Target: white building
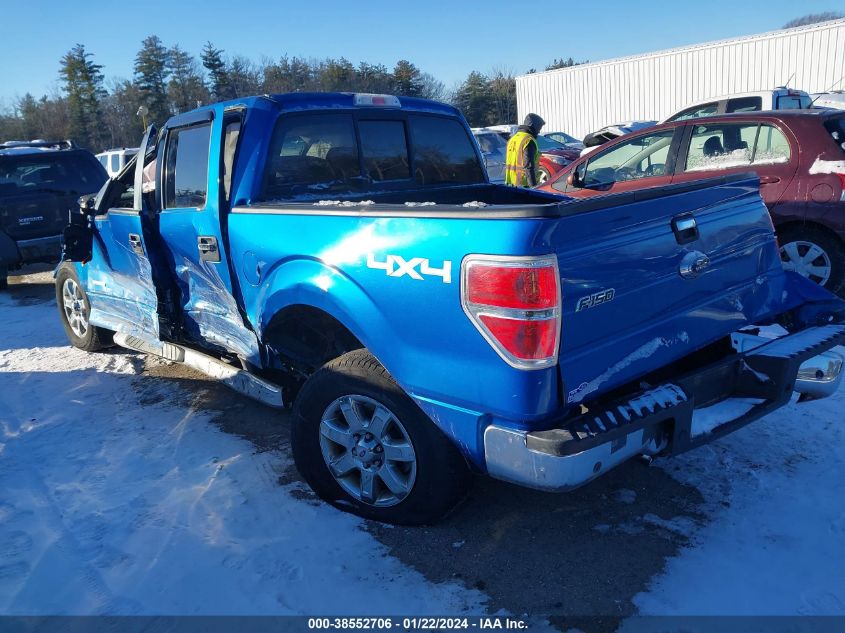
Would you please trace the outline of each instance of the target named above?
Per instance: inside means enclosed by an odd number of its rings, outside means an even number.
[[[632,120],[662,120],[687,105],[713,97],[774,88],[783,84],[810,92],[820,92],[845,85],[845,19],[801,27],[586,64],[574,67],[519,76],[516,80],[519,121],[529,112],[535,112],[547,120],[545,131],[563,131],[579,138],[606,125]]]

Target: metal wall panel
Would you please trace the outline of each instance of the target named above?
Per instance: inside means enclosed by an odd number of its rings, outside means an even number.
[[[606,125],[631,120],[662,120],[687,105],[713,97],[774,88],[789,81],[788,86],[819,93],[834,87],[845,89],[845,20],[835,20],[821,24],[588,64],[570,68],[519,76],[516,80],[519,121],[529,112],[535,112],[547,120],[546,131],[564,131],[579,138]]]

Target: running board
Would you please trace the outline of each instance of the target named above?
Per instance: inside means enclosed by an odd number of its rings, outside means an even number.
[[[132,350],[154,355],[170,361],[184,364],[228,386],[238,392],[271,407],[283,409],[284,405],[281,387],[256,376],[242,369],[237,368],[213,357],[176,344],[154,340],[145,339],[123,333],[114,333],[114,343]]]

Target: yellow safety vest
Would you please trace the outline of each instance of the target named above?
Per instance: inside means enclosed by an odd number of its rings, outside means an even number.
[[[535,138],[530,134],[524,131],[519,131],[512,136],[508,142],[506,150],[505,179],[505,184],[513,186],[524,187],[531,187],[531,181],[528,172],[527,163],[525,157],[528,144],[532,142],[534,143],[535,156],[534,161],[535,169],[539,166],[540,154]]]

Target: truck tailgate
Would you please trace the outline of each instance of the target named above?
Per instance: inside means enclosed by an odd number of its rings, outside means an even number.
[[[784,277],[768,212],[762,202],[756,177],[726,180],[715,186],[674,187],[606,197],[563,205],[564,217],[557,222],[549,239],[557,252],[562,283],[563,309],[560,366],[564,387],[563,399],[568,405],[585,401],[691,353],[748,324],[757,322],[784,310]]]

